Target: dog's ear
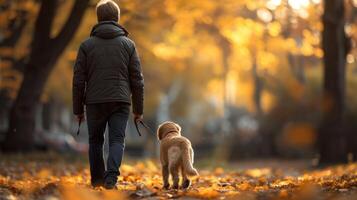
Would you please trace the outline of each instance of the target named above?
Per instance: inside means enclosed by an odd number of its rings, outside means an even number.
[[[162,129],[162,125],[159,125],[158,129],[157,130],[157,136],[160,141],[162,138],[162,133],[163,133]]]
[[[177,127],[178,132],[181,133],[181,126],[175,123],[174,122],[176,129]]]

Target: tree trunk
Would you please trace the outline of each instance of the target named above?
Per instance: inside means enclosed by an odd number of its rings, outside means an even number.
[[[322,35],[324,58],[324,70],[323,99],[323,120],[319,132],[320,163],[328,163],[343,162],[347,161],[347,140],[345,132],[343,128],[345,104],[345,72],[346,56],[350,47],[344,29],[345,22],[344,17],[344,0],[325,0],[323,20],[324,29]]]
[[[305,82],[305,77],[303,61],[303,56],[301,55],[295,56],[289,52],[287,52],[287,58],[290,68],[291,71],[293,75],[299,83],[304,84]],[[287,9],[287,14],[285,22],[286,22],[285,27],[284,25],[283,36],[286,40],[287,39],[290,37],[291,37],[292,27],[291,20],[292,22],[292,15],[293,11],[292,8],[289,3],[288,0],[285,0],[283,3],[284,5]]]
[[[46,81],[46,73],[44,72],[45,66],[39,67],[34,69],[26,66],[25,75],[17,97],[12,107],[10,112],[9,125],[9,129],[5,139],[4,148],[6,150],[22,150],[26,151],[31,149],[34,141],[35,121],[35,116],[36,110],[44,85]]]
[[[252,61],[252,74],[254,85],[253,99],[256,111],[257,118],[260,119],[263,114],[263,110],[261,104],[261,100],[263,85],[261,78],[258,74],[257,63],[257,59],[256,52],[253,52]]]
[[[304,62],[303,58],[304,59],[302,55],[299,55],[295,56],[290,53],[287,54],[289,55],[287,55],[290,68],[291,71],[296,80],[301,84],[305,84],[306,80],[305,73]]]
[[[47,131],[51,131],[52,129],[52,124],[55,118],[54,116],[56,112],[55,107],[55,102],[51,97],[48,101],[42,104],[42,110],[41,114],[42,122],[42,126],[43,130]]]
[[[217,44],[220,48],[222,56],[223,71],[222,75],[222,79],[224,83],[223,88],[223,119],[224,123],[222,123],[222,133],[225,134],[229,134],[231,131],[231,125],[229,121],[230,114],[229,111],[229,103],[227,97],[227,75],[229,71],[229,59],[231,55],[232,51],[231,42],[223,35],[218,27],[214,25],[205,23],[197,23],[196,26],[197,29],[201,29],[205,30],[210,33],[210,34],[216,38],[216,42]],[[215,14],[218,15],[218,13]]]
[[[89,0],[76,0],[74,4],[69,17],[60,32],[56,37],[52,38],[50,36],[51,29],[58,4],[58,0],[42,0],[41,7],[36,21],[31,50],[28,63],[25,66],[23,79],[18,94],[10,112],[10,117],[9,128],[3,144],[3,150],[6,151],[19,152],[17,151],[27,152],[33,149],[34,144],[35,126],[35,112],[40,100],[40,98],[50,73],[59,57],[73,36],[77,29],[83,16]]]

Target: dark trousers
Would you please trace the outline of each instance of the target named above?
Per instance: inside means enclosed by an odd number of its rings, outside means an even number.
[[[127,125],[130,108],[130,104],[115,102],[108,103],[88,104],[86,107],[87,120],[89,136],[89,157],[91,180],[93,186],[101,185],[106,181],[117,182],[117,177],[120,175],[119,168],[121,164],[124,150],[124,146],[125,130]],[[107,161],[107,168],[105,171],[103,153],[104,134],[107,123],[109,130],[109,153]]]

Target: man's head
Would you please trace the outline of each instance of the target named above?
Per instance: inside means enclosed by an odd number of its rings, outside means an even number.
[[[120,19],[120,9],[118,5],[112,0],[101,0],[97,3],[96,10],[98,22],[105,21],[114,21],[118,22]]]

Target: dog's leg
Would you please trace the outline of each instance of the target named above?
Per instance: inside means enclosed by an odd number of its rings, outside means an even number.
[[[163,185],[164,189],[169,189],[170,186],[169,181],[169,168],[167,164],[166,164],[162,166],[162,171],[163,181]]]
[[[173,187],[174,189],[178,189],[179,185],[179,160],[181,153],[181,151],[179,147],[175,146],[171,147],[170,147],[168,151],[168,156],[169,170],[172,177],[173,183]]]
[[[169,169],[167,151],[166,152],[163,148],[163,145],[160,145],[160,159],[162,167],[163,186],[164,189],[169,189],[170,186],[169,181]]]
[[[183,165],[181,165],[182,179],[182,183],[181,187],[184,189],[188,188],[189,187],[191,183],[186,173]]]
[[[169,167],[172,178],[173,184],[173,189],[178,189],[179,187],[179,172],[178,167],[176,163],[174,164],[175,163],[171,164],[171,162]]]

